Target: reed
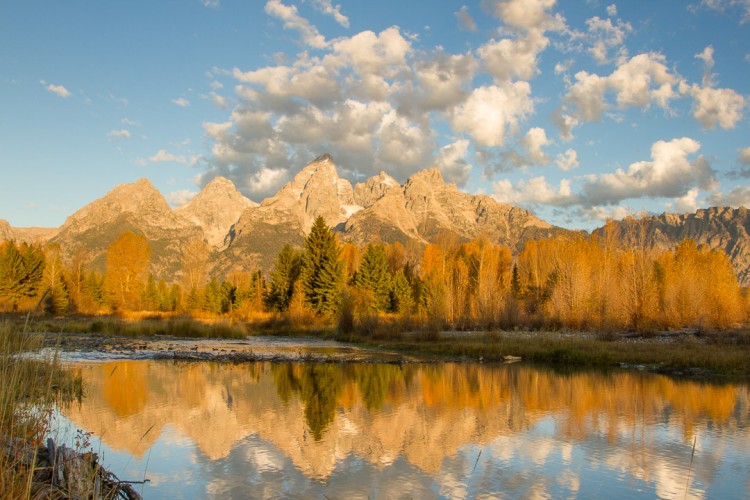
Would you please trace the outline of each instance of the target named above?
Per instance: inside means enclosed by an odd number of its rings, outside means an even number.
[[[3,498],[28,498],[32,491],[34,469],[25,465],[30,461],[13,453],[14,443],[23,442],[26,450],[36,450],[50,430],[50,416],[54,404],[64,398],[82,397],[82,379],[63,369],[55,357],[30,359],[19,354],[37,350],[41,344],[40,336],[31,335],[9,322],[1,322],[0,327],[0,410],[0,488]]]

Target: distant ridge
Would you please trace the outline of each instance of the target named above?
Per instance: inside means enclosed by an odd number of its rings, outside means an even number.
[[[311,161],[274,195],[257,204],[241,195],[230,180],[217,176],[189,203],[172,211],[160,192],[146,179],[119,186],[71,215],[60,228],[15,228],[0,218],[0,240],[13,239],[20,241],[60,244],[68,258],[77,255],[93,266],[103,269],[106,247],[123,232],[129,230],[145,235],[153,249],[152,272],[171,281],[179,277],[183,249],[191,242],[202,239],[212,247],[211,263],[213,275],[222,276],[233,271],[269,270],[284,244],[301,245],[315,218],[321,215],[343,240],[361,245],[375,241],[388,243],[399,242],[417,251],[425,244],[443,239],[459,242],[481,237],[519,252],[527,241],[565,235],[586,234],[554,226],[521,208],[499,202],[489,196],[464,193],[453,184],[446,184],[439,169],[427,169],[414,174],[401,184],[384,172],[355,185],[339,177],[332,156],[324,154]],[[707,247],[726,251],[742,286],[750,286],[750,211],[745,208],[712,207],[687,214],[665,214],[643,217],[641,221],[648,247],[668,250],[687,237]],[[635,245],[634,218],[610,222],[623,245]]]

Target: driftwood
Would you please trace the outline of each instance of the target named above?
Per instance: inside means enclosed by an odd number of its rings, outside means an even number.
[[[33,500],[52,499],[109,499],[140,500],[141,496],[135,490],[130,483],[119,480],[116,475],[103,468],[98,462],[98,454],[91,452],[82,453],[63,445],[57,445],[51,438],[47,440],[46,446],[32,446],[20,438],[1,437],[0,446],[10,464],[20,470],[32,471],[32,485],[30,496]]]

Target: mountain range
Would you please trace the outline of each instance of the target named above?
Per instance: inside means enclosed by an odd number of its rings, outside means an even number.
[[[486,195],[471,195],[444,181],[438,169],[423,170],[414,174],[401,184],[384,172],[355,185],[339,177],[331,156],[323,155],[312,161],[274,195],[257,204],[243,196],[229,180],[217,176],[190,202],[176,209],[170,207],[161,193],[146,179],[118,186],[103,197],[88,204],[73,214],[58,228],[15,228],[0,218],[0,239],[59,244],[67,258],[80,258],[103,271],[106,247],[127,229],[145,235],[152,247],[152,272],[168,280],[179,275],[183,250],[194,240],[204,240],[212,250],[210,260],[212,273],[220,277],[234,271],[269,270],[284,244],[301,245],[315,218],[321,215],[344,241],[360,244],[376,241],[388,243],[399,242],[412,251],[419,251],[423,245],[439,240],[461,242],[480,236],[519,252],[526,241],[580,233],[552,225],[521,208],[499,202]],[[688,214],[664,214],[641,218],[642,236],[649,247],[659,249],[671,248],[685,238],[728,253],[741,284],[750,285],[750,219],[748,208],[713,207]],[[633,218],[611,222],[623,244],[634,244]]]

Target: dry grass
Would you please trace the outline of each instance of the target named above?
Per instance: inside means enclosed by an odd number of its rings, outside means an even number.
[[[49,417],[54,404],[62,397],[68,398],[82,395],[82,383],[80,378],[73,376],[62,368],[56,359],[28,359],[17,355],[23,352],[33,351],[39,347],[40,339],[27,333],[8,322],[2,322],[0,326],[0,406],[0,490],[3,498],[22,498],[29,497],[32,485],[33,470],[22,465],[23,461],[6,450],[5,444],[10,441],[21,440],[35,449],[49,432]]]

